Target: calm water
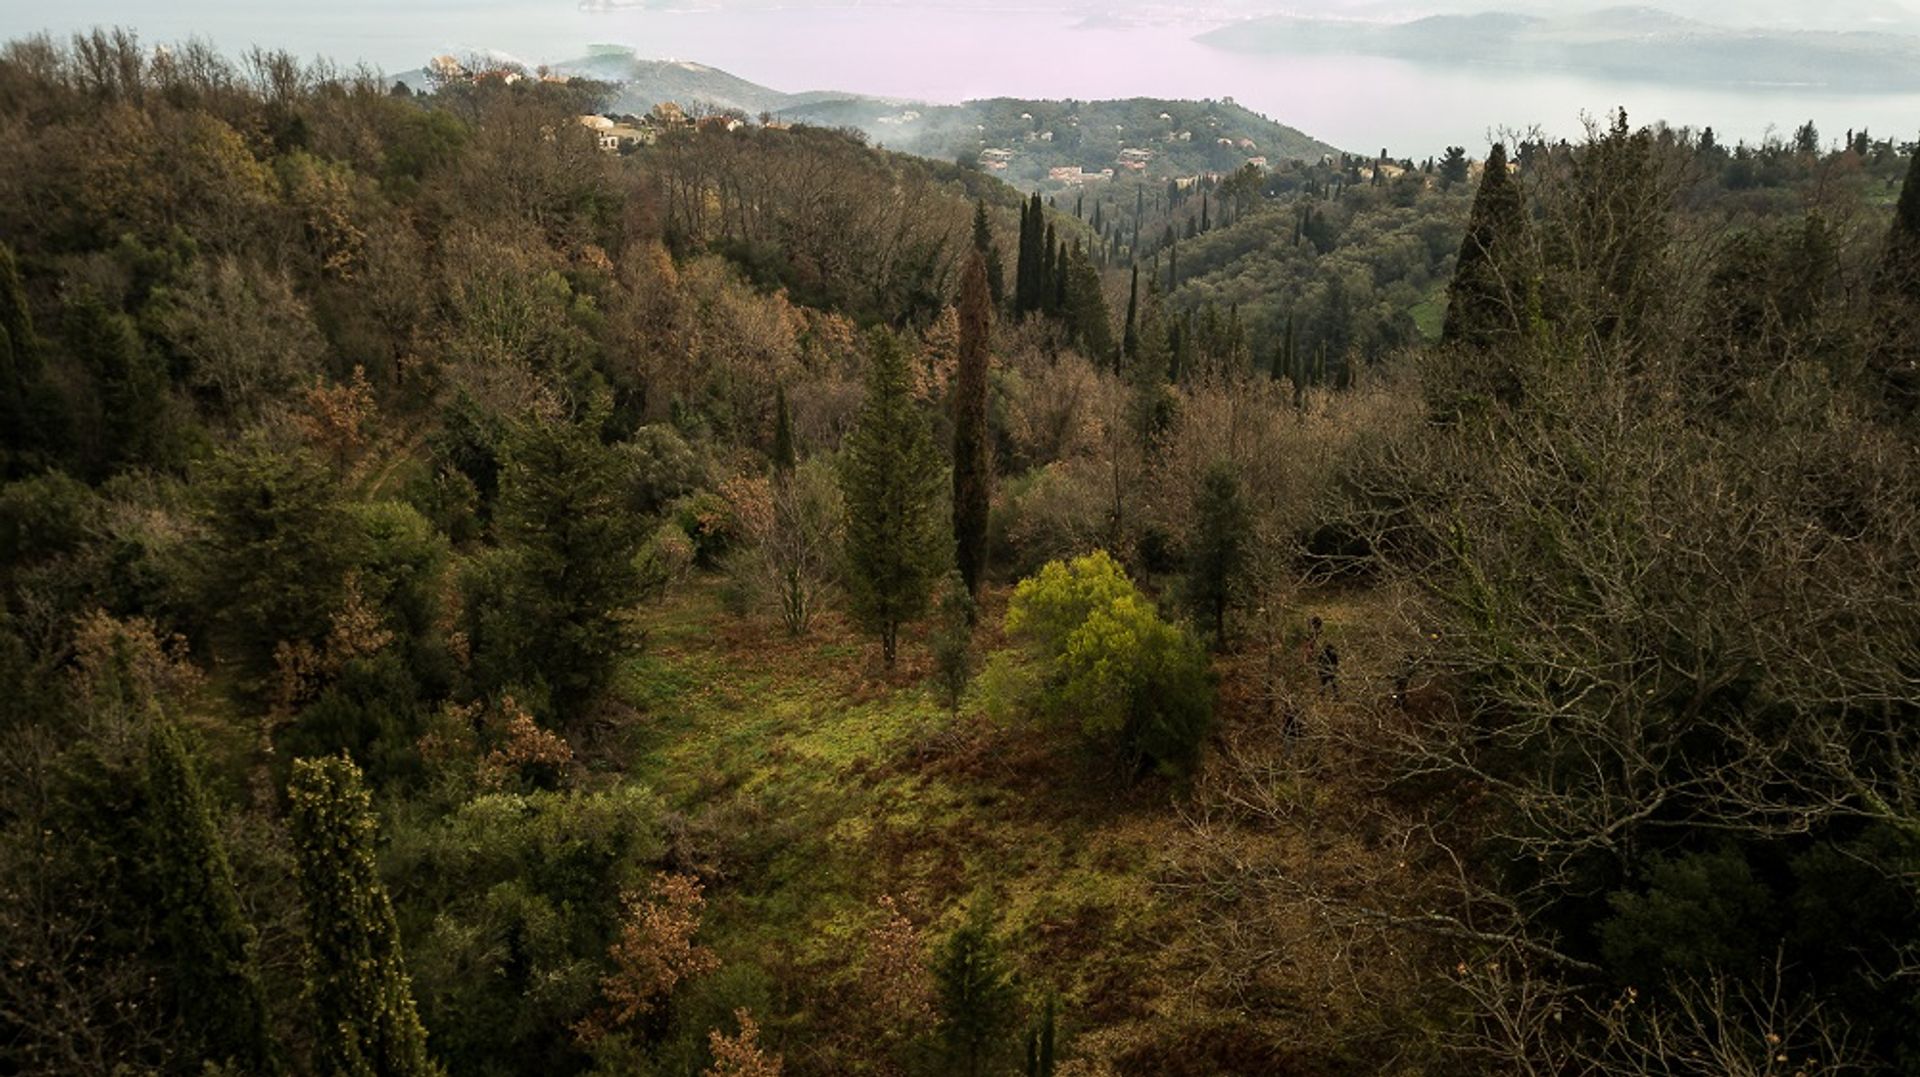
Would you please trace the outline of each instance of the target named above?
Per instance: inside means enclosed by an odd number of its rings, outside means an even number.
[[[8,0],[0,5],[0,36],[118,24],[135,27],[147,40],[166,41],[197,33],[232,51],[257,43],[402,71],[437,53],[493,49],[532,63],[573,58],[595,42],[629,44],[643,57],[697,60],[780,90],[834,89],[943,102],[985,96],[1104,98],[1125,96],[1226,97],[1333,143],[1364,153],[1386,146],[1397,156],[1426,156],[1449,144],[1482,145],[1493,130],[1539,125],[1553,135],[1576,135],[1582,118],[1622,105],[1634,119],[1714,126],[1724,139],[1756,139],[1812,119],[1832,139],[1857,126],[1910,137],[1920,131],[1920,94],[1869,96],[1668,86],[1490,69],[1456,69],[1365,57],[1257,57],[1221,52],[1190,41],[1206,24],[1091,26],[1076,18],[974,7],[930,11],[871,6],[762,12],[581,11],[574,0],[353,0],[269,4],[262,0]]]

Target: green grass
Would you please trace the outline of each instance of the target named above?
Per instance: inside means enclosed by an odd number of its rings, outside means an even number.
[[[1002,929],[1030,991],[1061,990],[1070,1006],[1098,992],[1108,1007],[1116,990],[1141,996],[1121,1005],[1136,1009],[1157,989],[1149,968],[1164,914],[1151,883],[1155,857],[1177,823],[1161,801],[1137,804],[1089,765],[1070,738],[996,726],[976,714],[949,715],[926,688],[918,644],[909,647],[896,674],[877,669],[877,649],[831,620],[805,639],[789,640],[773,626],[740,621],[722,609],[716,584],[695,580],[649,613],[647,650],[624,670],[619,691],[635,714],[621,732],[613,766],[659,791],[712,863],[707,938],[724,962],[754,963],[787,983],[794,1008],[782,1021],[794,1041],[818,1042],[833,1018],[812,999],[820,985],[855,981],[881,896],[892,896],[931,939],[943,933],[977,891],[993,894]]]

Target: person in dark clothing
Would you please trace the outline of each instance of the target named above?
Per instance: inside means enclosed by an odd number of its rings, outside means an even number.
[[[1329,642],[1321,647],[1317,659],[1317,665],[1321,691],[1336,700],[1339,699],[1338,675],[1339,657],[1337,649]]]

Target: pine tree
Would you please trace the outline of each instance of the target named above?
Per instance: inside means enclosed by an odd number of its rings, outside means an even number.
[[[1485,350],[1517,339],[1526,333],[1529,305],[1527,293],[1533,273],[1526,254],[1526,219],[1520,188],[1509,172],[1505,147],[1496,143],[1490,153],[1456,263],[1442,335],[1443,341]]]
[[[792,431],[789,407],[783,384],[776,387],[776,413],[772,452],[772,464],[777,474],[790,474],[798,461]]]
[[[977,595],[985,577],[992,473],[987,419],[991,339],[991,310],[988,302],[983,261],[975,251],[963,275],[958,311],[960,324],[959,354],[952,394],[953,420],[953,483],[952,508],[957,568],[970,595]]]
[[[474,603],[472,641],[475,668],[491,688],[545,684],[558,705],[585,706],[605,684],[628,638],[624,612],[639,602],[644,584],[633,558],[641,540],[636,521],[624,506],[626,468],[618,451],[602,442],[599,433],[609,405],[603,396],[578,422],[531,420],[516,427],[506,444],[495,521],[503,552],[500,600]]]
[[[376,823],[359,770],[346,757],[295,760],[289,791],[289,826],[296,853],[297,875],[308,921],[308,986],[317,1021],[313,1071],[328,1077],[426,1077],[440,1073],[427,1053],[426,1033],[418,1017],[402,955],[398,927],[373,857]]]
[[[992,928],[990,907],[982,900],[976,900],[965,921],[950,934],[942,946],[934,967],[938,1013],[938,1039],[950,1071],[972,1077],[997,1072],[995,1064],[1002,1051],[1005,1036],[1014,1019],[1015,991]]]
[[[1196,613],[1206,618],[1212,628],[1216,647],[1224,649],[1226,642],[1226,616],[1236,593],[1252,536],[1252,517],[1241,490],[1238,472],[1224,460],[1208,469],[1193,504],[1193,531],[1187,577],[1187,596]]]
[[[914,407],[905,350],[891,332],[879,327],[870,337],[866,397],[843,449],[841,483],[847,510],[846,543],[849,571],[848,590],[853,613],[860,624],[879,635],[887,666],[895,661],[900,627],[924,613],[942,560],[942,537],[935,515],[941,469],[927,421]]]
[[[191,1039],[196,1060],[253,1074],[279,1072],[268,1029],[266,1003],[254,960],[255,935],[242,910],[232,874],[211,810],[182,737],[169,719],[156,708],[149,728],[145,776],[151,810],[144,823],[148,831],[169,971],[168,984],[184,1037]]]

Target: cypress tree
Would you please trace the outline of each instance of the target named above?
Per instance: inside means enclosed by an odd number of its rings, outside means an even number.
[[[1177,267],[1177,242],[1171,242],[1169,248],[1169,261],[1167,291],[1170,296],[1176,288],[1178,280]]]
[[[427,1054],[426,1033],[420,1022],[405,969],[396,920],[373,858],[376,823],[359,769],[345,756],[295,760],[289,791],[289,825],[296,852],[298,881],[307,912],[309,989],[317,1019],[313,1072],[331,1077],[425,1077],[440,1073]]]
[[[1039,196],[1036,192],[1022,210],[1019,257],[1016,269],[1015,301],[1014,305],[1016,314],[1030,313],[1038,309],[1040,297],[1043,293],[1042,282],[1044,272],[1042,265],[1047,253],[1043,245],[1044,219]]]
[[[1027,1077],[1053,1077],[1055,1070],[1055,997],[1050,993],[1045,1000],[1043,1015],[1037,1026],[1029,1030],[1027,1045]]]
[[[1126,315],[1120,359],[1130,363],[1137,355],[1139,350],[1138,328],[1139,282],[1139,267],[1137,262],[1132,265],[1128,305]],[[1122,374],[1122,364],[1116,361],[1115,374]]]
[[[848,591],[855,620],[879,636],[887,666],[894,664],[900,627],[924,613],[942,561],[942,543],[936,518],[940,465],[927,420],[914,406],[905,351],[893,334],[882,327],[870,334],[866,395],[854,427],[845,440],[840,481],[846,504],[846,549],[849,570]]]
[[[1054,226],[1050,221],[1043,226],[1041,256],[1038,264],[1040,268],[1034,307],[1035,311],[1052,312],[1057,310],[1056,296],[1057,292],[1056,279],[1060,276],[1058,263],[1059,247]]]
[[[952,506],[957,568],[969,595],[977,595],[984,579],[992,476],[987,418],[990,358],[991,312],[987,297],[984,264],[977,251],[970,258],[963,277],[958,310],[960,327],[957,369],[953,389],[953,483]]]
[[[990,300],[996,308],[1005,300],[1004,273],[998,246],[993,240],[989,219],[984,200],[976,200],[976,210],[973,225],[973,243],[984,259]],[[1024,237],[1025,227],[1023,218],[1022,232]]]
[[[150,800],[148,829],[169,968],[169,986],[184,1035],[191,1039],[199,1061],[260,1074],[279,1072],[268,1029],[266,1004],[254,960],[255,933],[244,917],[228,861],[210,807],[180,733],[156,707],[149,730],[145,774]]]
[[[11,247],[0,242],[0,445],[14,450],[25,445],[27,400],[31,387],[40,377],[38,348],[24,287]]]
[[[1067,243],[1061,239],[1054,264],[1052,311],[1058,315],[1069,316],[1069,302],[1070,280],[1072,272]]]
[[[1441,340],[1478,349],[1488,349],[1519,338],[1525,333],[1529,306],[1525,292],[1531,274],[1524,251],[1526,225],[1520,187],[1510,175],[1504,145],[1495,144],[1490,152],[1449,287],[1449,304]]]
[[[1203,197],[1200,217],[1199,228],[1200,232],[1204,233],[1211,230],[1209,207],[1209,196],[1203,191]]]
[[[1920,150],[1913,156],[1886,240],[1874,289],[1875,320],[1870,363],[1882,379],[1889,400],[1898,411],[1911,411],[1920,405],[1920,338],[1916,337],[1915,325],[1920,323]]]
[[[776,414],[772,453],[772,462],[776,473],[790,474],[797,462],[787,398],[782,384],[776,387]]]

